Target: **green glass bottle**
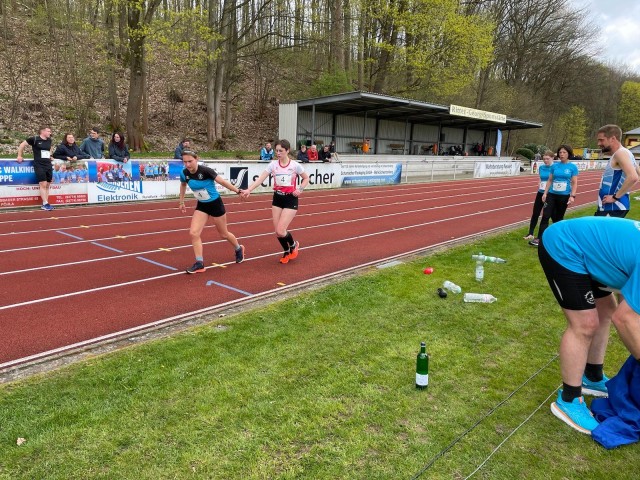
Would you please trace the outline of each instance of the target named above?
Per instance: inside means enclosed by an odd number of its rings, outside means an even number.
[[[421,389],[427,388],[428,384],[429,358],[428,354],[426,352],[426,343],[421,341],[420,351],[417,356],[416,367],[416,388]]]

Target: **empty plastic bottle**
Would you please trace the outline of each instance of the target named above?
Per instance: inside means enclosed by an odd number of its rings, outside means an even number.
[[[497,298],[490,294],[472,293],[465,293],[464,296],[463,301],[469,303],[492,303],[497,301]]]
[[[483,281],[484,277],[484,267],[482,261],[478,260],[477,260],[476,264],[475,273],[475,277],[476,281],[481,282]]]
[[[447,280],[443,282],[443,288],[448,290],[453,293],[457,294],[461,292],[461,287],[452,282]]]
[[[504,263],[508,262],[504,259],[497,257],[483,255],[481,252],[477,255],[472,255],[472,259],[484,263],[484,262],[495,263]]]

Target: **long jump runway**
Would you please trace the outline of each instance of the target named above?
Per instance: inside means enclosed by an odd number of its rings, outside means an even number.
[[[188,276],[183,270],[194,262],[188,231],[195,200],[187,200],[187,214],[180,213],[177,200],[145,203],[57,208],[54,212],[27,210],[0,213],[0,370],[12,367],[114,337],[140,331],[223,307],[240,303],[355,268],[374,264],[529,220],[539,177],[528,176],[305,192],[300,201],[300,209],[290,228],[301,248],[298,258],[285,265],[278,263],[282,253],[271,223],[271,195],[253,195],[245,203],[235,196],[224,197],[229,228],[246,248],[246,260],[235,265],[232,246],[219,238],[211,221],[202,234],[207,272]],[[593,171],[580,173],[576,206],[595,204],[601,173]]]

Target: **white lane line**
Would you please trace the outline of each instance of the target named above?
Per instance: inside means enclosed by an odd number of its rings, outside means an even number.
[[[371,192],[363,192],[358,189],[348,189],[346,193],[323,195],[316,195],[309,198],[308,206],[334,205],[340,203],[351,203],[359,196],[366,196],[366,200],[372,200],[379,199],[386,200],[390,198],[427,193],[431,195],[439,193],[451,193],[450,186],[441,184],[410,184],[410,186],[397,187],[393,186],[372,191],[376,194],[383,194],[379,196],[371,196]],[[456,195],[469,195],[487,192],[486,186],[494,186],[497,182],[485,182],[479,185],[479,181],[467,184],[463,190],[457,186]],[[188,218],[190,216],[178,216],[119,222],[114,222],[92,225],[92,227],[96,227],[136,223],[143,223]],[[66,230],[80,228],[76,226],[62,228],[33,230],[14,232],[0,233],[1,236],[35,233],[56,230]],[[176,212],[174,207],[170,209],[140,210],[125,213],[144,213],[162,211]],[[103,213],[105,214],[60,217],[66,219],[72,219],[86,216],[93,217],[101,215],[119,215],[123,212]],[[512,183],[509,189],[500,188],[501,191],[519,189],[525,187],[522,182]],[[347,197],[343,200],[324,202],[313,202],[318,199],[334,198]],[[247,210],[231,211],[229,213],[247,213],[263,210],[261,208]],[[263,194],[259,201],[270,202],[271,196],[267,194]],[[529,189],[531,181],[526,182],[527,191],[521,195],[532,193]],[[227,207],[241,204],[237,202],[228,202]],[[396,194],[389,195],[389,191],[398,190],[402,190]],[[0,223],[13,223],[23,221],[19,220]],[[34,221],[34,219],[24,221]]]
[[[347,212],[370,209],[376,209],[382,206],[407,205],[413,203],[420,203],[426,201],[431,201],[450,198],[450,195],[440,197],[431,197],[427,199],[417,199],[394,202],[386,202],[383,204],[370,205],[340,209],[324,210],[320,212],[304,213],[297,214],[297,218]],[[120,236],[104,237],[92,240],[84,240],[76,242],[66,242],[41,245],[33,247],[22,247],[0,250],[0,253],[14,252],[19,251],[62,246],[67,246],[94,241],[100,241],[111,240]],[[184,227],[180,229],[175,229],[135,234],[131,234],[126,237],[137,237],[184,231]],[[266,218],[235,222],[229,222],[228,226],[242,225],[250,223],[265,222],[272,222],[271,216]],[[454,204],[453,206],[469,205],[490,200],[483,197],[483,199],[476,200]],[[524,195],[520,193],[510,195],[493,197],[491,200],[496,201],[506,198]],[[156,219],[127,222],[129,223],[152,222],[158,221]],[[264,209],[253,209],[242,213],[257,211],[264,212]],[[115,225],[119,224],[102,224],[92,226],[95,227]],[[585,190],[583,185],[582,193],[588,193],[592,190]],[[26,233],[41,233],[41,231],[31,231]],[[212,224],[204,228],[215,228]],[[189,218],[187,217],[172,217],[175,218]],[[432,207],[434,209],[445,207]],[[530,195],[529,190],[525,195]],[[390,197],[379,197],[388,199]],[[72,229],[78,227],[69,227]]]
[[[453,217],[449,217],[438,220],[430,221],[412,225],[408,225],[390,229],[322,243],[304,247],[303,250],[336,244],[397,232],[456,220],[463,219],[494,212],[510,209],[515,206],[526,205],[530,204],[530,201],[525,204],[509,205],[507,206]],[[0,310],[4,310],[41,303],[67,297],[80,295],[102,291],[145,282],[168,278],[172,276],[185,274],[182,272],[177,272],[158,276],[139,279],[121,283],[102,286],[90,289],[72,292],[8,305],[0,306]],[[247,260],[256,260],[260,258],[268,257],[275,254],[268,254],[257,257],[253,257]],[[458,240],[466,237],[459,237],[455,240]],[[421,250],[431,247],[425,246]],[[472,235],[477,235],[484,232],[480,232]],[[225,265],[233,263],[228,261]]]
[[[388,217],[396,217],[402,215],[410,215],[421,212],[462,206],[489,201],[493,202],[497,199],[483,199],[470,202],[463,202],[455,204],[451,204],[397,212],[381,215],[377,215],[346,220],[340,220],[336,222],[313,225],[305,227],[291,229],[294,233],[305,230],[328,227],[348,223],[381,219]],[[115,256],[103,257],[59,264],[56,264],[4,272],[0,272],[0,276],[61,267],[72,266],[101,261],[105,261],[153,253],[157,252],[157,249],[132,253]],[[33,250],[46,247],[58,246],[61,244],[53,244],[40,247],[32,247],[15,249],[0,251],[0,253],[11,252],[21,250]],[[244,236],[241,238],[245,239],[263,237],[273,235],[272,230],[267,232]],[[192,244],[172,246],[170,248],[174,250],[192,247]],[[209,242],[204,242],[203,245],[213,245],[226,242],[226,240],[217,240]],[[297,219],[304,216],[326,215],[327,212],[297,215]],[[370,208],[367,206],[343,210],[345,211],[355,211]],[[531,202],[519,204],[512,204],[511,207],[516,206],[529,205]],[[518,194],[497,198],[500,199],[514,197]],[[413,202],[398,202],[400,204],[415,203]],[[342,210],[330,212],[335,213],[342,212]],[[271,218],[259,221],[271,221]],[[179,231],[183,232],[186,229],[180,229]],[[234,225],[232,222],[228,225]],[[212,226],[209,228],[216,228]]]
[[[159,320],[97,337],[65,346],[39,353],[0,364],[1,369],[44,358],[49,356],[117,338],[182,320],[235,305],[244,302],[246,298],[237,299]],[[334,272],[329,273],[309,279],[261,292],[252,296],[254,298],[270,295],[278,291],[299,287],[328,278],[348,273],[352,271],[395,259],[422,252],[427,248],[434,248],[469,238],[474,238],[479,235],[500,231],[505,228],[516,227],[523,222],[516,222],[510,224],[459,237],[453,240],[449,240],[437,243],[427,247],[423,247],[384,258],[375,260]],[[156,278],[163,278],[179,274],[175,273]]]

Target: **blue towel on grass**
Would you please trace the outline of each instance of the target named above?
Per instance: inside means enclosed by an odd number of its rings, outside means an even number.
[[[640,362],[631,355],[615,377],[611,378],[606,384],[608,391],[608,398],[593,399],[591,409],[600,424],[590,433],[593,439],[608,449],[637,442],[640,438]]]

